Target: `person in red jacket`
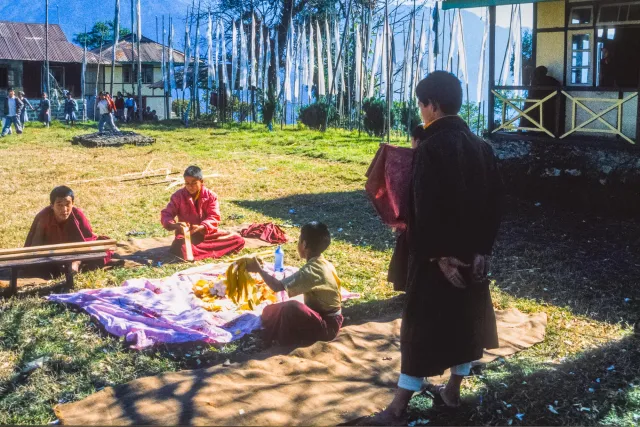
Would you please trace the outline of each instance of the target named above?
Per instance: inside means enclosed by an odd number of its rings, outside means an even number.
[[[80,242],[85,242],[108,239],[108,237],[98,236],[93,232],[90,222],[81,209],[75,206],[75,196],[73,190],[66,186],[60,186],[53,189],[50,195],[50,205],[42,210],[36,215],[26,239],[24,247],[28,247]],[[59,267],[47,267],[34,270],[34,276],[47,277],[63,273]],[[104,260],[86,263],[82,267],[90,269],[104,267],[110,260],[113,253],[108,253]],[[72,267],[76,272],[80,270],[81,265],[79,261],[73,263]]]
[[[186,260],[187,256],[185,245],[184,229],[187,228],[190,234],[194,261],[210,258],[219,258],[228,254],[239,251],[244,247],[245,241],[239,234],[219,231],[218,227],[221,219],[218,198],[216,194],[205,187],[202,171],[198,166],[189,166],[184,173],[185,187],[173,194],[167,206],[161,213],[161,223],[166,230],[174,231],[176,237],[171,247],[171,252],[175,255]]]

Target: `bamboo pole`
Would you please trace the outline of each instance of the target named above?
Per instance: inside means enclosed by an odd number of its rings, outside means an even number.
[[[188,227],[183,227],[184,241],[185,248],[186,254],[186,261],[193,262],[194,260],[193,250],[191,240],[191,235],[190,231]]]
[[[37,258],[54,256],[77,255],[100,252],[104,252],[115,249],[115,245],[96,245],[96,246],[76,248],[49,250],[29,252],[5,255],[0,256],[0,262]]]
[[[137,0],[136,8],[137,24],[137,50],[138,56],[137,60],[138,68],[138,97],[139,101],[138,106],[138,117],[140,122],[143,122],[143,116],[144,108],[143,104],[142,85],[142,72],[141,49],[142,26],[141,19],[141,0]]]
[[[85,248],[95,246],[115,246],[118,242],[113,239],[108,240],[99,240],[87,242],[78,242],[61,244],[26,247],[21,248],[3,249],[0,250],[0,256],[46,251],[53,251],[62,249]]]

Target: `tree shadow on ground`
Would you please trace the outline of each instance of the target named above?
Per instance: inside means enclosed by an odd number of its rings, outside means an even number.
[[[517,297],[540,301],[557,306],[570,308],[574,313],[584,315],[596,320],[614,323],[626,321],[632,324],[638,319],[640,292],[637,281],[640,276],[640,224],[637,220],[614,217],[602,217],[583,212],[577,213],[550,205],[537,205],[517,199],[508,199],[507,210],[496,244],[491,269],[492,276],[502,290]]]
[[[333,239],[343,241],[356,246],[370,247],[375,250],[382,251],[389,249],[390,244],[393,240],[393,232],[381,222],[365,192],[359,191],[321,193],[292,195],[277,199],[265,200],[245,200],[232,202],[238,206],[258,212],[270,217],[277,218],[284,222],[301,226],[310,221],[320,221],[326,223],[330,230]]]
[[[411,404],[410,417],[414,420],[429,420],[430,425],[565,425],[589,425],[604,424],[613,425],[634,425],[640,412],[640,345],[640,337],[628,336],[618,341],[580,354],[574,360],[531,367],[506,361],[494,362],[477,373],[484,385],[479,393],[463,396],[463,405],[458,411],[454,411],[432,406],[432,399],[426,395],[415,397]]]

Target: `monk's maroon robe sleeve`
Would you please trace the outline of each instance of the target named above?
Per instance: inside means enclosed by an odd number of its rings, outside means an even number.
[[[219,203],[217,196],[211,191],[210,197],[207,203],[203,207],[203,213],[202,211],[203,218],[200,224],[206,228],[206,234],[211,234],[217,232],[221,217]]]
[[[176,223],[175,219],[179,212],[179,199],[178,201],[179,193],[177,192],[172,195],[172,196],[166,208],[161,211],[161,223],[164,228],[168,230],[170,226]]]

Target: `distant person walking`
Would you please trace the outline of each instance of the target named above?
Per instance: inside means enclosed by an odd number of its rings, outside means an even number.
[[[27,107],[31,109],[33,111],[35,111],[35,109],[26,97],[24,92],[20,91],[18,94],[18,97],[23,104],[23,107],[20,114],[20,121],[24,129],[25,124],[30,120],[28,118]]]
[[[131,94],[129,94],[125,102],[126,112],[126,122],[130,122],[134,120],[136,111],[137,109],[135,100]]]
[[[11,133],[11,125],[14,125],[17,134],[22,134],[22,126],[20,120],[20,115],[22,111],[23,105],[22,101],[15,96],[15,92],[13,88],[9,88],[8,92],[8,96],[5,102],[4,108],[5,116],[5,121],[0,137],[3,137]]]
[[[112,105],[113,102],[110,103],[106,93],[101,92],[99,95],[99,101],[97,105],[100,117],[99,122],[98,129],[100,133],[104,132],[105,123],[114,132],[119,132],[119,130],[116,126],[114,122],[113,113],[114,109]]]
[[[43,123],[45,127],[49,127],[51,120],[51,103],[46,92],[42,92],[42,97],[39,108],[39,120]]]
[[[121,92],[118,92],[115,102],[116,109],[117,113],[116,116],[118,121],[126,122],[125,121],[125,100]]]
[[[78,109],[77,101],[72,98],[72,94],[68,91],[64,107],[65,120],[66,120],[68,125],[74,126],[77,119],[76,113]]]

